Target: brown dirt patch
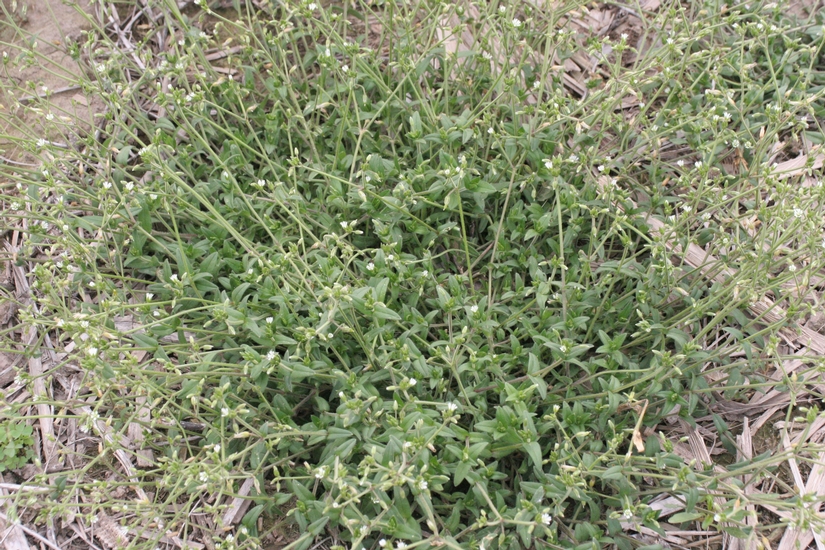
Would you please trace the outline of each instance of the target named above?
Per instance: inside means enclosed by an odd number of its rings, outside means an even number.
[[[0,55],[8,54],[8,62],[0,65],[0,156],[19,161],[32,160],[25,154],[25,140],[44,138],[59,143],[71,144],[80,132],[88,131],[93,126],[93,114],[100,109],[83,95],[76,81],[78,66],[67,53],[67,46],[82,39],[82,32],[91,27],[88,18],[76,8],[60,0],[2,0],[3,4],[0,8]],[[50,112],[63,122],[47,133],[43,127],[43,119]],[[79,0],[76,4],[82,9],[89,10],[89,0]]]

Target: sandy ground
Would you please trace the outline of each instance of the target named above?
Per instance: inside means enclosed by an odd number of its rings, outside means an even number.
[[[76,83],[77,65],[64,51],[68,44],[82,39],[82,32],[91,27],[89,20],[72,5],[68,5],[61,0],[2,0],[4,9],[0,13],[0,51],[8,54],[9,62],[0,71],[0,150],[0,156],[21,161],[26,157],[19,140],[27,138],[46,138],[61,142],[61,135],[44,135],[40,119],[48,110],[58,117],[65,117],[66,129],[63,138],[84,128],[88,129],[93,121],[93,110]],[[32,66],[23,68],[25,64],[14,66],[12,62],[28,50],[34,54],[36,63]],[[82,9],[89,9],[89,0],[78,0],[77,5]],[[14,94],[18,101],[9,95]]]

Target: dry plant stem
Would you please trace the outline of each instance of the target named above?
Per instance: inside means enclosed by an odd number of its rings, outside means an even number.
[[[6,525],[0,530],[0,545],[5,545],[6,550],[29,550],[29,546],[25,534],[25,528],[21,525],[17,523],[9,521],[6,515],[0,513],[0,517],[2,517],[3,521]],[[5,503],[10,486],[15,484],[0,483],[0,503]],[[4,479],[0,473],[0,480]]]
[[[50,399],[45,382],[41,357],[32,356],[29,360],[29,373],[32,377],[34,396],[39,399],[36,407],[38,412],[44,458],[44,466],[47,471],[52,464],[56,455],[56,440],[54,435],[53,418],[54,412],[52,406],[44,402]],[[22,301],[25,306],[33,306],[28,282],[23,268],[19,266],[14,266],[13,273],[18,295],[23,297]],[[24,327],[23,338],[23,344],[30,352],[38,340],[36,327],[32,325]],[[16,256],[19,249],[8,242],[4,242],[6,249],[12,256]]]
[[[15,524],[13,529],[19,529],[37,540],[42,544],[54,550],[62,550],[62,548],[53,543],[35,531],[21,524]],[[4,541],[6,545],[5,548],[8,550],[29,550],[29,546],[26,541],[25,546],[14,546],[14,544],[18,544],[19,542],[10,543],[9,537]],[[4,513],[0,512],[0,519],[8,523],[12,523]],[[22,540],[25,541],[25,536]]]

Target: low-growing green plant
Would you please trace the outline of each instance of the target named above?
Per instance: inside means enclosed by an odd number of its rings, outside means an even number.
[[[29,463],[34,457],[33,445],[34,447],[33,430],[32,425],[19,421],[8,420],[0,423],[0,464],[0,472],[17,469]]]
[[[135,51],[118,51],[96,32],[70,49],[96,78],[83,84],[107,103],[98,138],[83,137],[84,150],[50,158],[51,144],[31,142],[46,162],[37,172],[14,168],[20,194],[9,198],[11,209],[30,221],[25,251],[47,255],[33,268],[39,313],[22,319],[55,331],[60,344],[73,343],[85,390],[97,396],[94,419],[105,416],[115,431],[139,422],[156,461],[138,474],[140,486],[154,495],[152,506],[121,503],[135,533],[162,522],[165,530],[190,531],[186,514],[158,512],[202,504],[216,513],[245,478],[254,479],[253,505],[224,547],[257,543],[261,521],[285,505],[302,534],[290,546],[304,550],[324,531],[352,548],[418,547],[483,548],[638,546],[630,531],[642,527],[664,533],[652,498],[671,494],[684,504],[678,519],[746,538],[755,530],[740,475],[769,476],[775,457],[742,462],[725,473],[685,461],[662,426],[667,417],[689,423],[716,413],[715,398],[734,400],[770,384],[766,369],[780,359],[778,333],[811,310],[802,293],[789,291],[823,266],[819,184],[806,187],[772,170],[776,143],[821,142],[822,26],[786,20],[777,6],[663,3],[656,14],[641,13],[639,42],[620,34],[583,38],[566,24],[583,5],[570,1],[549,11],[526,4],[407,2],[323,4],[284,1],[235,11],[180,11],[172,0],[162,2],[169,49],[149,56],[150,32]],[[584,51],[600,66],[581,99],[566,91],[559,64]],[[695,243],[731,270],[723,279],[673,260]],[[748,306],[769,295],[790,314],[775,324],[747,315]],[[210,48],[237,43],[219,68],[210,63]],[[477,40],[458,52],[444,36],[466,32]],[[724,418],[716,416],[728,453],[737,451]],[[77,491],[97,485],[77,477]]]

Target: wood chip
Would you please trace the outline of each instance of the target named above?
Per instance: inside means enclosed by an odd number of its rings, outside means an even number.
[[[127,546],[129,542],[127,535],[128,529],[120,525],[108,515],[101,513],[98,516],[98,521],[95,525],[94,535],[108,548],[119,548]]]
[[[790,160],[779,163],[774,167],[774,172],[779,179],[783,179],[800,175],[809,170],[818,169],[822,167],[825,159],[825,153],[817,152],[818,146],[808,154],[804,154]],[[810,167],[806,168],[807,162],[811,162]]]
[[[246,498],[254,485],[255,479],[251,477],[245,480],[238,492],[238,496],[234,498],[231,506],[225,513],[222,519],[222,526],[224,530],[228,530],[234,525],[240,522],[250,505],[252,501]]]

